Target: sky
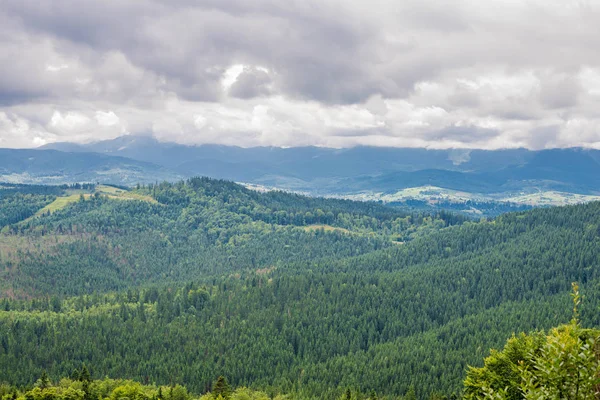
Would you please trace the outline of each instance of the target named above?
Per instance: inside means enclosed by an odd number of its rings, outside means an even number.
[[[25,148],[66,141],[81,143],[105,140],[125,135],[151,135],[160,140],[189,144],[214,143],[243,146],[306,146],[349,147],[359,145],[442,148],[545,148],[579,146],[600,148],[600,1],[542,0],[252,0],[0,0],[0,147]]]

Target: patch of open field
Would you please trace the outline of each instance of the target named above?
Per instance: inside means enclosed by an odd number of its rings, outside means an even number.
[[[152,203],[158,203],[155,199],[149,196],[137,193],[123,189],[111,186],[103,185],[97,185],[96,191],[101,194],[113,199],[128,200],[135,200],[144,201]]]
[[[63,209],[73,202],[79,201],[81,195],[73,194],[73,195],[61,197],[56,198],[56,200],[39,210],[34,216],[38,216],[43,215],[49,212],[52,213],[59,210]],[[82,194],[87,200],[91,195],[89,194]]]
[[[48,213],[52,214],[57,211],[62,210],[70,204],[77,202],[83,196],[87,201],[94,194],[86,193],[82,190],[69,190],[67,196],[56,197],[56,200],[39,210],[32,216],[22,222],[26,222],[36,217],[42,216]],[[157,201],[151,197],[111,186],[103,185],[97,185],[95,193],[105,196],[111,199],[124,200],[133,200],[144,201],[152,203],[157,203]]]
[[[124,189],[118,188],[113,186],[105,185],[97,185],[95,190],[101,193],[106,194],[118,195],[122,193],[127,193],[128,191]]]
[[[153,203],[157,203],[157,201],[151,197],[132,192],[122,189],[105,185],[98,185],[96,189],[96,193],[107,196],[112,199],[125,200],[134,200],[145,201]],[[86,200],[90,198],[93,194],[85,193],[80,193],[78,194],[71,194],[67,196],[59,197],[53,202],[39,210],[34,216],[40,216],[49,212],[53,213],[66,207],[70,204],[79,201],[80,197],[83,195]]]

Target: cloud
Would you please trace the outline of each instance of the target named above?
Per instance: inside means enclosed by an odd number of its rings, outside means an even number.
[[[175,0],[167,2],[152,0],[55,0],[51,3],[28,0],[3,0],[0,9],[0,92],[0,146],[31,147],[45,141],[68,140],[83,142],[111,138],[127,133],[147,132],[163,140],[191,143],[211,142],[244,145],[313,145],[342,147],[365,144],[374,145],[475,148],[573,146],[597,146],[600,141],[600,52],[600,6],[594,2],[535,1],[519,2],[460,0],[446,4],[431,0],[308,0],[297,2],[266,0]]]
[[[470,156],[471,151],[466,149],[455,149],[450,152],[448,158],[452,161],[454,165],[459,165],[469,161],[471,157]]]
[[[86,116],[80,113],[76,112],[69,112],[64,115],[59,112],[60,111],[55,111],[50,121],[49,126],[50,129],[55,129],[59,131],[77,131],[86,127],[91,120]]]
[[[498,136],[499,132],[497,130],[473,125],[467,125],[465,126],[457,124],[445,127],[437,131],[428,132],[428,138],[436,140],[440,140],[445,139],[458,141],[464,143],[485,141],[487,139]]]
[[[105,112],[103,111],[96,111],[95,116],[95,118],[97,122],[100,126],[113,126],[119,123],[120,121],[119,117],[112,111]]]
[[[541,126],[536,128],[531,131],[531,137],[529,141],[534,147],[542,147],[547,144],[554,146],[560,134],[561,127],[558,125],[548,125],[546,126]]]
[[[229,89],[229,94],[234,97],[245,99],[269,95],[272,91],[272,79],[267,69],[258,67],[244,67],[242,71],[237,76],[235,81],[231,85]]]
[[[540,100],[543,106],[553,109],[567,108],[576,106],[581,89],[578,77],[564,74],[541,78]]]

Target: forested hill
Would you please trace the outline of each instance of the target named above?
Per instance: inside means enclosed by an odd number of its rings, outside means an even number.
[[[233,273],[244,273],[281,268],[293,261],[343,258],[397,245],[429,232],[463,222],[465,218],[442,212],[436,215],[407,213],[375,204],[340,200],[311,198],[280,192],[259,193],[230,182],[198,178],[176,184],[167,183],[142,187],[135,190],[106,186],[72,186],[54,187],[32,186],[3,186],[0,190],[0,230],[0,286],[5,296],[16,297],[38,296],[48,294],[76,294],[119,290],[155,282],[179,282]]]
[[[196,393],[204,393],[221,374],[235,386],[246,386],[299,399],[335,398],[350,390],[357,399],[373,391],[390,399],[460,394],[467,365],[480,366],[490,347],[500,348],[512,333],[547,328],[569,321],[571,315],[569,293],[572,281],[580,282],[585,300],[580,311],[583,326],[600,326],[600,203],[507,214],[490,221],[464,221],[449,215],[408,215],[374,204],[312,199],[281,193],[259,194],[226,182],[196,179],[187,182],[144,187],[131,191],[96,188],[77,194],[68,188],[49,204],[47,211],[3,227],[0,315],[0,368],[6,380],[14,384],[31,384],[46,369],[52,379],[68,375],[84,361],[94,377],[120,377],[161,384],[184,384]],[[50,206],[68,195],[76,198],[63,208]],[[53,199],[29,195],[38,206]],[[13,193],[1,200],[14,207]]]

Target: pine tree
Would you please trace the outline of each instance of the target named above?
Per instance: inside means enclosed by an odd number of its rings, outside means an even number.
[[[145,312],[145,308],[144,304],[142,300],[140,300],[138,304],[138,306],[137,313],[140,320],[145,323],[146,321],[147,323],[147,318]]]
[[[408,391],[404,398],[404,400],[417,400],[417,398],[414,386],[411,386]]]
[[[227,381],[223,376],[219,376],[219,377],[214,385],[213,390],[213,396],[216,398],[220,395],[226,400],[230,398],[231,394],[231,389]]]
[[[62,308],[62,301],[56,296],[52,296],[50,302],[52,309],[52,311],[56,312],[60,312]]]
[[[82,367],[79,377],[79,380],[83,382],[87,382],[91,381],[91,378],[90,373],[88,369],[85,364]]]
[[[350,389],[348,388],[346,391],[344,396],[344,400],[351,400],[352,398],[352,394]]]
[[[41,375],[39,379],[39,386],[41,389],[45,389],[49,387],[50,385],[50,381],[46,371],[44,370]]]

